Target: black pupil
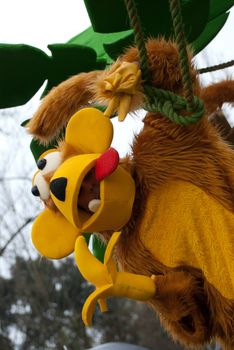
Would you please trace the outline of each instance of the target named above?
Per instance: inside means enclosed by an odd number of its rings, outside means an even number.
[[[42,170],[42,168],[43,170],[46,164],[46,160],[47,159],[43,158],[39,160],[38,159],[37,165],[38,169]]]
[[[31,191],[34,196],[40,196],[40,194],[37,186],[33,186],[31,190]]]

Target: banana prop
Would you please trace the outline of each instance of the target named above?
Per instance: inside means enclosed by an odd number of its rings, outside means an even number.
[[[112,97],[106,110],[104,114],[109,117],[117,110],[118,112],[118,120],[123,121],[130,109],[131,104],[133,96],[139,88],[141,77],[141,72],[137,65],[138,64],[126,62],[121,63],[117,63],[117,67],[116,65],[115,68],[104,81],[104,91],[111,94]]]
[[[112,252],[121,234],[120,232],[115,232],[112,236],[107,246],[104,258],[104,262],[103,264],[92,255],[88,248],[84,236],[77,237],[75,248],[75,260],[80,271],[84,278],[96,286],[96,290],[88,297],[83,307],[82,314],[82,319],[86,326],[90,326],[92,322],[92,318],[95,310],[96,303],[98,303],[102,313],[108,310],[106,302],[106,299],[111,296],[127,297],[135,300],[146,301],[155,295],[156,288],[153,275],[152,278],[146,276],[133,274],[125,272],[118,272],[114,261],[112,258]]]

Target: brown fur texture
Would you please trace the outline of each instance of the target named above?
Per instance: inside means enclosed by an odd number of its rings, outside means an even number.
[[[179,56],[176,45],[172,42],[163,40],[165,39],[157,40],[152,39],[147,42],[146,46],[148,54],[148,63],[151,75],[150,76],[152,86],[163,89],[172,91],[178,94],[183,94],[183,88],[181,75],[179,63]],[[124,55],[120,59],[121,61],[134,62],[139,62],[138,50],[133,47],[128,49]],[[200,87],[196,76],[196,72],[191,65],[190,71],[193,82],[193,86],[195,94],[199,94]],[[191,54],[192,53],[188,52],[190,59],[192,58]]]
[[[42,100],[40,106],[27,126],[28,132],[42,143],[47,144],[59,135],[73,114],[82,107],[88,106],[90,102],[96,102],[107,103],[111,97],[110,93],[105,92],[103,86],[103,82],[106,76],[110,74],[115,68],[116,62],[110,68],[105,71],[94,71],[87,73],[82,73],[72,77],[51,90]],[[175,44],[166,41],[162,39],[157,41],[152,39],[147,43],[147,48],[150,53],[149,60],[149,64],[151,71],[151,75],[152,85],[156,87],[170,90],[178,94],[182,94],[182,84],[178,60],[178,55]],[[191,73],[193,80],[194,93],[201,96],[203,100],[208,114],[211,114],[221,107],[224,102],[234,103],[234,80],[227,80],[202,88],[199,84],[195,69],[191,69]],[[121,56],[118,61],[138,62],[138,51],[134,48],[130,48],[126,55]],[[134,98],[131,106],[131,110],[136,110],[141,104],[143,100],[143,95],[142,91],[138,91]]]
[[[97,79],[97,75],[101,72],[95,71],[86,73],[82,73],[67,80],[51,90],[49,94],[43,99],[41,105],[27,125],[28,131],[43,143],[46,144],[53,139],[59,136],[60,132],[66,125],[72,115],[78,110],[89,103],[93,96],[90,87],[91,82]]]
[[[218,109],[216,112],[212,113],[209,117],[209,122],[213,124],[216,128],[223,139],[228,143],[231,148],[234,148],[234,128],[232,127],[231,127],[224,114],[223,111]]]
[[[201,93],[201,97],[206,103],[206,109],[208,114],[210,114],[216,110],[221,108],[224,101],[227,103],[231,103],[233,106],[234,100],[233,102],[234,90],[234,82],[231,80],[225,80],[208,86],[202,89]]]
[[[210,284],[206,280],[201,270],[188,266],[179,266],[173,269],[156,260],[141,242],[138,227],[145,210],[148,194],[152,191],[156,191],[159,186],[171,180],[180,180],[189,182],[199,187],[230,211],[234,213],[234,154],[232,149],[224,142],[214,126],[208,120],[206,115],[199,123],[187,127],[175,125],[161,115],[149,113],[144,121],[144,128],[135,138],[132,148],[132,155],[121,162],[131,173],[136,183],[136,196],[130,221],[123,229],[123,233],[116,250],[116,257],[122,269],[133,273],[156,276],[155,280],[157,292],[150,302],[152,306],[159,314],[162,323],[176,341],[180,342],[187,348],[195,349],[200,348],[213,339],[220,341],[223,345],[223,349],[229,350],[234,349],[234,300],[227,300]],[[72,104],[70,108],[69,103],[79,97],[76,93],[75,82],[80,81],[78,77],[73,80],[69,80],[49,94],[32,120],[29,130],[41,140],[49,141],[51,136],[58,134],[58,129],[65,125],[79,103]],[[179,64],[178,53],[175,44],[161,40],[150,40],[147,46],[153,86],[174,91],[178,94],[183,94]],[[191,70],[195,93],[203,98],[208,114],[220,108],[223,102],[234,102],[234,81],[227,81],[219,84],[215,84],[210,88],[201,89],[194,69],[191,64]],[[88,85],[88,92],[82,92],[82,96],[88,95],[106,102],[110,96],[103,94],[101,80],[109,73],[105,72],[94,73],[92,86]],[[131,48],[119,59],[129,62],[138,61],[137,48]],[[139,95],[134,104],[135,108],[143,102],[139,90]],[[111,232],[102,232],[102,238],[109,240]],[[55,123],[54,118],[55,112],[59,113],[59,120]],[[72,156],[72,152],[65,151],[66,156]],[[65,86],[66,93],[62,94]],[[53,108],[49,106],[53,101]],[[53,130],[49,131],[53,123]],[[87,88],[84,83],[83,89]],[[78,90],[82,90],[81,85]]]

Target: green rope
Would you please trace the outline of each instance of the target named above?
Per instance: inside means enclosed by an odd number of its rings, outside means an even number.
[[[190,73],[188,56],[186,46],[186,42],[184,33],[183,22],[181,11],[180,0],[169,0],[172,19],[174,30],[175,38],[178,48],[179,55],[180,61],[180,65],[182,76],[182,81],[184,90],[184,94],[186,99],[188,103],[187,107],[189,112],[193,112],[193,90],[191,77]]]
[[[133,29],[135,42],[138,48],[139,53],[140,63],[142,73],[142,77],[144,81],[144,82],[149,83],[150,81],[150,71],[148,65],[148,58],[147,51],[145,46],[145,42],[143,32],[141,25],[141,22],[139,17],[137,8],[134,0],[125,0],[125,4],[128,14],[131,26]]]
[[[125,4],[127,9],[131,25],[134,31],[135,41],[138,48],[140,58],[140,62],[144,84],[143,86],[146,97],[144,108],[149,111],[154,112],[158,112],[177,124],[184,125],[188,125],[196,122],[204,115],[204,109],[203,102],[197,97],[193,96],[192,80],[190,75],[189,62],[186,47],[186,43],[183,30],[183,20],[182,20],[180,4],[179,0],[170,0],[170,7],[175,34],[175,36],[178,47],[184,92],[185,97],[178,96],[171,92],[155,88],[149,85],[150,79],[150,72],[148,64],[148,57],[140,20],[135,3],[135,0],[125,0]],[[189,114],[188,116],[183,116],[178,113],[182,110],[187,110]]]
[[[182,110],[186,110],[187,106],[187,101],[184,97],[176,95],[172,92],[161,89],[155,88],[151,86],[145,86],[144,88],[146,92],[147,96],[147,100],[145,101],[144,108],[148,111],[153,112],[157,112],[171,120],[173,122],[177,124],[186,126],[198,122],[201,117],[203,116],[204,112],[204,106],[202,101],[197,97],[193,95],[193,113],[186,116],[183,116],[178,113]]]

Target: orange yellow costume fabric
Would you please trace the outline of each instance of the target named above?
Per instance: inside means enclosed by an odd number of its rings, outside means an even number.
[[[206,279],[225,297],[234,300],[234,214],[226,209],[219,203],[208,195],[198,187],[186,182],[178,181],[174,181],[161,186],[157,191],[150,194],[146,206],[145,215],[141,222],[139,227],[140,237],[144,245],[152,254],[157,260],[162,262],[167,266],[172,268],[183,265],[191,266],[202,270]]]

